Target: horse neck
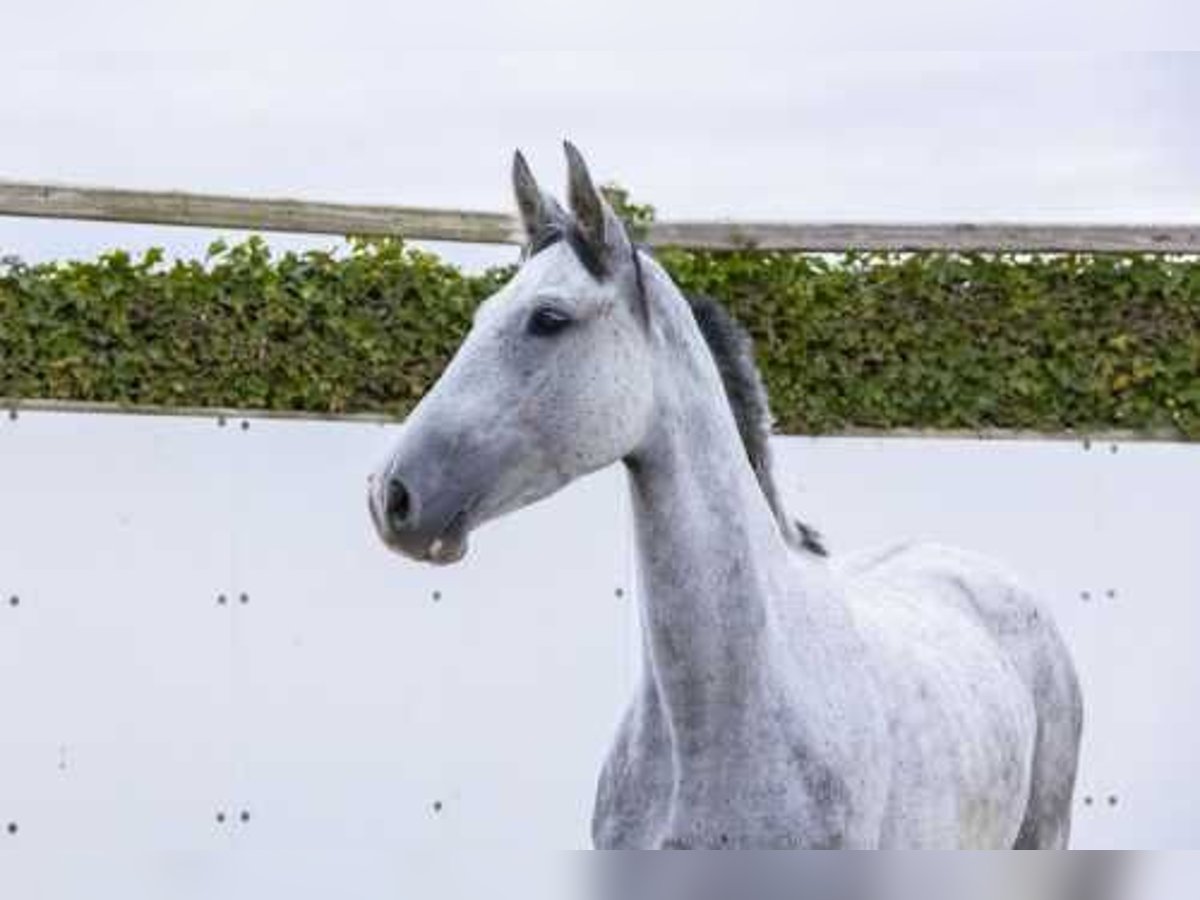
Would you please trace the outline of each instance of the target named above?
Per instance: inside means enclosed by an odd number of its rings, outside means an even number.
[[[788,607],[795,607],[799,560],[786,543],[773,512],[750,465],[715,364],[682,296],[659,269],[648,280],[648,288],[657,291],[650,304],[656,363],[656,415],[649,436],[629,462],[641,589],[640,593],[647,671],[676,733],[689,729],[697,739],[733,729],[730,717],[753,715],[754,701],[769,691],[770,665],[781,647],[780,630],[792,626],[796,610],[776,608],[786,594]]]

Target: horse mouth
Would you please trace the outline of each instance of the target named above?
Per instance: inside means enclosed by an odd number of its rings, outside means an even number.
[[[461,561],[467,553],[469,541],[468,515],[473,504],[469,503],[451,518],[440,535],[430,542],[423,556],[423,560],[438,565],[448,565]]]

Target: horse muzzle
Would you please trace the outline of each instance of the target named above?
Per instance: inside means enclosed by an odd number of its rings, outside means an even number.
[[[473,503],[444,499],[426,503],[415,489],[412,480],[406,478],[393,468],[371,476],[369,481],[368,506],[374,526],[382,542],[392,550],[414,560],[442,565],[458,562],[466,555]]]

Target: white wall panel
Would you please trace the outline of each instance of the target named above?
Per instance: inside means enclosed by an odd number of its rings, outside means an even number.
[[[229,620],[216,606],[217,593],[228,590],[230,538],[223,530],[229,483],[229,452],[212,421],[24,415],[0,423],[0,652],[0,877],[24,886],[21,896],[71,896],[81,884],[106,884],[114,895],[188,886],[177,873],[208,870],[219,845],[211,824],[230,777],[231,682]]]
[[[0,421],[0,894],[21,897],[117,896],[392,896],[419,887],[425,897],[481,896],[509,864],[539,849],[585,847],[594,780],[636,668],[630,527],[622,472],[610,470],[476,534],[466,563],[445,570],[419,566],[385,553],[372,535],[365,509],[365,475],[390,443],[394,430],[377,424],[23,412]],[[1190,848],[1200,843],[1200,794],[1191,771],[1200,750],[1196,695],[1200,682],[1200,448],[1187,445],[796,438],[777,442],[782,482],[796,512],[823,529],[836,551],[907,538],[934,539],[993,554],[1046,592],[1078,657],[1087,695],[1088,725],[1075,843],[1090,847]],[[463,868],[452,854],[463,847],[491,853]]]

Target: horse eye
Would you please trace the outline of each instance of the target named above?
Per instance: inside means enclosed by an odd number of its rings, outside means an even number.
[[[534,310],[529,319],[527,327],[529,334],[541,337],[553,336],[561,332],[572,323],[571,317],[557,308],[543,306]]]

